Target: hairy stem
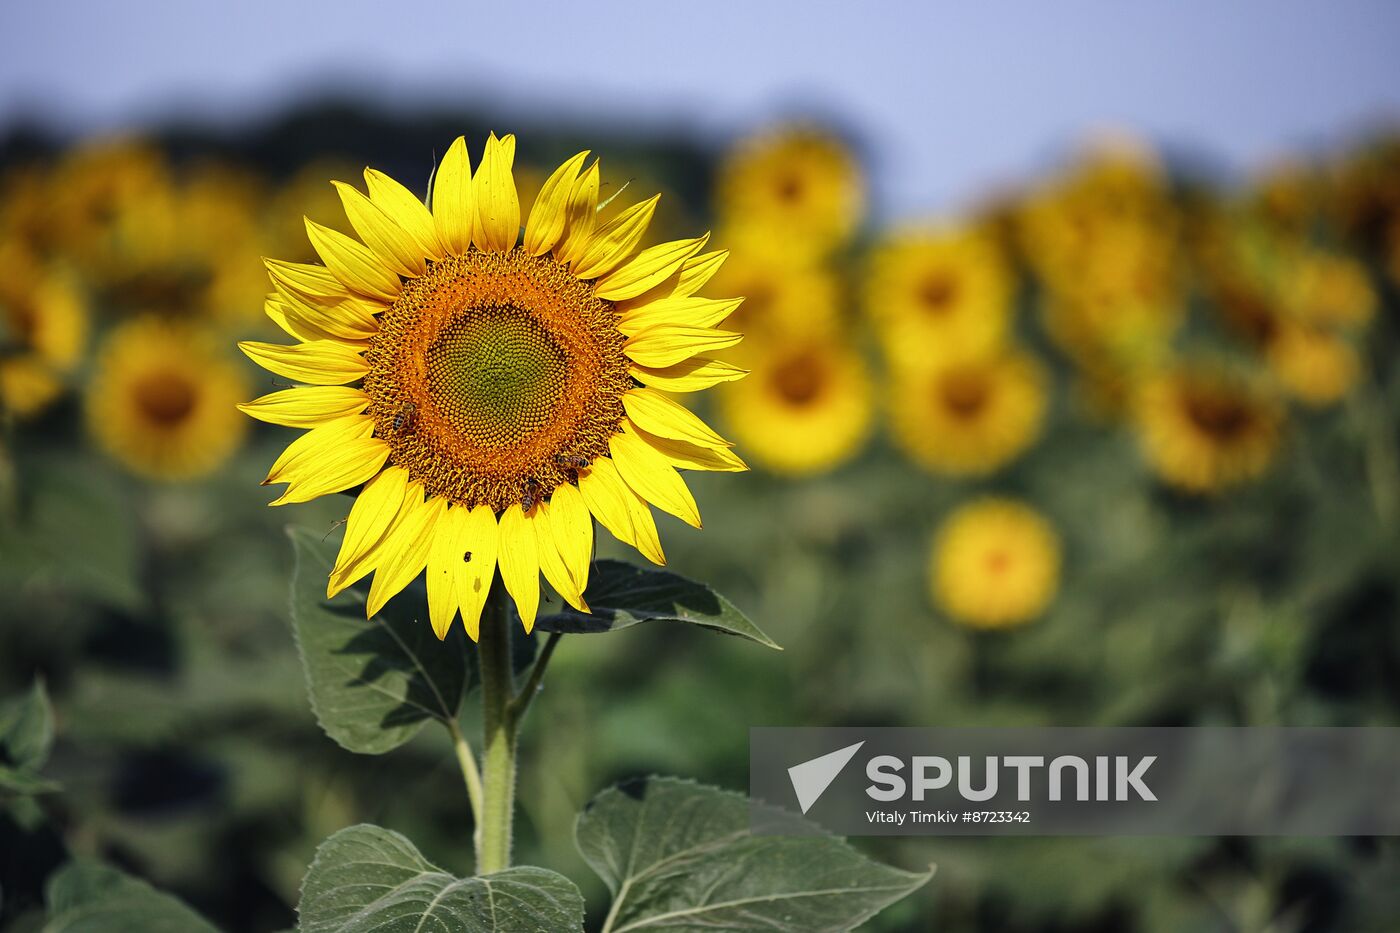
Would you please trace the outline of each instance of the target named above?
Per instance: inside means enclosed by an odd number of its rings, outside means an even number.
[[[482,788],[480,772],[475,756],[465,735],[457,723],[453,721],[448,723],[448,728],[451,735],[457,760],[462,773],[474,819],[480,820],[482,808]]]
[[[482,688],[483,726],[482,805],[477,815],[479,830],[477,860],[477,873],[484,874],[504,870],[510,863],[517,746],[515,720],[511,708],[514,695],[511,648],[510,600],[499,580],[493,584],[484,608],[478,646]]]
[[[552,632],[532,667],[527,681],[511,704],[510,711],[514,724],[518,728],[535,696],[539,693],[545,671],[562,635],[558,632]]]

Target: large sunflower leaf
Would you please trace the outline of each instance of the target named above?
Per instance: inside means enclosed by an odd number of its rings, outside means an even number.
[[[575,834],[579,851],[612,891],[614,901],[603,933],[628,933],[645,930],[688,931],[762,931],[766,933],[834,933],[851,929],[925,884],[933,872],[906,872],[870,860],[841,839],[824,834],[796,816],[764,807],[766,817],[801,835],[754,835],[750,830],[750,800],[740,795],[678,779],[652,778],[621,784],[598,795],[579,817]]]
[[[69,864],[54,875],[47,887],[48,920],[42,933],[217,933],[217,928],[175,897],[158,891],[145,882],[99,863],[80,861]]]
[[[584,904],[576,885],[560,875],[540,868],[518,867],[482,876],[457,878],[427,861],[407,838],[395,832],[364,823],[335,833],[320,845],[304,881],[298,910],[300,933],[413,933],[417,931],[460,931],[464,933],[503,933],[507,931],[558,933],[583,930]]]
[[[402,611],[427,604],[412,600],[412,590],[395,599],[379,616],[366,621],[363,592],[352,588],[327,601],[325,584],[333,562],[333,548],[307,528],[289,528],[295,559],[291,589],[291,617],[312,707],[319,724],[332,739],[352,753],[381,754],[404,744],[430,720],[455,721],[464,697],[476,679],[475,656],[459,626],[439,643],[424,614]]]
[[[584,598],[592,610],[591,615],[569,610],[542,618],[538,624],[539,629],[570,634],[583,634],[615,631],[648,621],[664,621],[688,623],[726,634],[741,636],[775,649],[780,647],[726,598],[708,586],[667,571],[642,568],[623,561],[602,558],[594,563]]]

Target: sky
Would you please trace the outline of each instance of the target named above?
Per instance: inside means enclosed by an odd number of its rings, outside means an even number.
[[[728,139],[777,116],[810,115],[833,119],[860,138],[875,170],[877,207],[886,215],[913,216],[955,210],[1054,161],[1094,131],[1127,130],[1242,172],[1290,154],[1339,145],[1376,123],[1400,122],[1400,3],[1389,0],[1239,0],[987,2],[693,2],[486,3],[477,1],[370,3],[353,0],[276,0],[151,2],[92,0],[23,3],[0,2],[0,128],[25,117],[73,134],[154,125],[172,115],[224,125],[257,118],[325,90],[354,91],[393,106],[466,103],[587,120],[652,120]]]

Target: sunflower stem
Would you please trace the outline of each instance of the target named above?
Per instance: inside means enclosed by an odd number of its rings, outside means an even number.
[[[517,747],[515,721],[511,708],[514,692],[512,667],[510,601],[499,579],[493,584],[484,608],[478,644],[482,691],[483,723],[482,799],[478,820],[477,870],[480,875],[505,870],[510,864]]]
[[[560,632],[552,632],[532,667],[526,682],[510,705],[510,712],[514,725],[518,728],[535,696],[540,692],[545,671],[554,652],[562,636]]]

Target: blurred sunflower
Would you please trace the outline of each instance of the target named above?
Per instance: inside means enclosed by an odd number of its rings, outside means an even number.
[[[221,353],[219,343],[201,330],[157,318],[143,317],[115,326],[102,345],[86,395],[87,428],[102,449],[137,474],[158,480],[188,480],[214,472],[239,448],[247,434],[247,424],[235,407],[248,394],[248,381],[240,367]]]
[[[19,242],[0,243],[0,413],[24,418],[36,415],[62,394],[66,380],[81,360],[88,333],[88,318],[83,298],[68,275],[47,267]]]
[[[989,353],[1004,341],[1010,322],[1012,283],[1009,268],[992,240],[973,231],[910,231],[890,236],[872,251],[863,300],[889,358],[897,364],[918,364],[934,356],[963,356]]]
[[[1139,391],[1136,415],[1141,444],[1148,462],[1166,483],[1191,492],[1214,492],[1262,475],[1272,460],[1280,439],[1284,413],[1276,398],[1254,379],[1237,370],[1206,362],[1187,362],[1168,368],[1146,380]]]
[[[719,395],[723,418],[738,440],[758,463],[775,473],[793,476],[808,475],[829,471],[857,454],[869,435],[874,406],[872,385],[862,357],[844,340],[796,337],[764,343],[749,354],[757,368],[750,377],[725,387]]]
[[[1375,314],[1377,296],[1364,267],[1358,261],[1346,256],[1311,250],[1287,263],[1280,287],[1282,304],[1302,320],[1319,325],[1342,327],[1357,327],[1367,324]]]
[[[744,140],[732,150],[720,166],[716,186],[716,209],[721,224],[739,252],[776,253],[787,256],[820,257],[848,241],[861,221],[865,203],[865,188],[861,170],[849,150],[835,137],[813,128],[791,127],[769,131]]]
[[[113,251],[121,246],[121,240],[114,235],[114,221],[138,211],[153,199],[164,199],[169,195],[173,184],[170,169],[163,154],[155,147],[137,139],[117,138],[93,141],[71,150],[54,169],[48,188],[50,200],[47,237],[52,243],[76,256],[88,269],[107,268],[119,262]]]
[[[714,278],[710,286],[716,293],[743,296],[743,303],[727,320],[726,327],[752,336],[795,334],[817,336],[834,333],[839,327],[839,286],[835,276],[821,264],[783,263],[763,254],[733,252]]]
[[[894,441],[912,460],[933,472],[958,475],[988,473],[1008,463],[1027,449],[1039,437],[1047,405],[1047,377],[1042,366],[1032,356],[1017,350],[1007,350],[996,354],[894,371],[890,399],[890,420]]]
[[[1323,407],[1340,401],[1356,384],[1360,371],[1360,360],[1355,348],[1344,338],[1325,329],[1284,320],[1275,330],[1265,350],[1268,366],[1289,393],[1303,403],[1313,407]]]
[[[289,346],[244,342],[244,353],[274,373],[308,385],[278,392],[241,407],[256,419],[308,429],[273,465],[265,482],[288,484],[277,504],[299,502],[364,484],[349,514],[343,544],[327,585],[331,596],[374,571],[366,609],[370,617],[425,569],[433,631],[444,638],[458,612],[473,639],[497,567],[528,631],[535,623],[541,573],[570,604],[583,610],[593,547],[592,518],[657,563],[664,561],[649,503],[699,528],[699,510],[676,469],[745,470],[724,439],[664,393],[697,391],[741,374],[705,355],[738,343],[740,335],[714,327],[733,306],[694,296],[724,261],[724,253],[702,253],[707,236],[665,243],[638,251],[656,205],[655,197],[622,210],[605,223],[598,218],[599,168],[580,152],[548,176],[524,226],[512,173],[516,139],[491,135],[474,176],[464,139],[454,141],[434,175],[431,207],[387,175],[366,169],[368,196],[349,184],[335,183],[358,240],[308,220],[308,235],[325,265],[266,262],[277,291],[266,309],[298,342]]]
[[[1043,612],[1058,591],[1062,547],[1054,529],[1038,512],[1023,504],[1008,499],[986,498],[959,507],[942,524],[935,535],[930,562],[931,593],[936,604],[953,619],[974,628],[991,629],[1011,627],[1031,621]]]

